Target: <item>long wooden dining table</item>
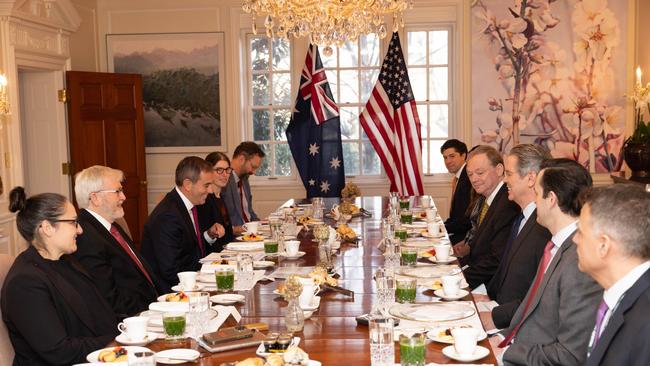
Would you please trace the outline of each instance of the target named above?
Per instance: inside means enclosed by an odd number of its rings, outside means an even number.
[[[319,309],[305,323],[303,331],[294,335],[301,337],[300,347],[308,353],[310,359],[319,361],[324,365],[370,365],[369,331],[367,326],[357,325],[355,317],[369,312],[376,297],[373,278],[374,271],[384,263],[384,258],[377,246],[381,238],[380,226],[382,215],[388,204],[388,197],[358,197],[356,204],[373,214],[371,217],[353,218],[348,225],[355,230],[361,239],[356,243],[343,243],[338,254],[333,257],[334,266],[340,275],[340,286],[353,291],[354,297],[331,291],[323,291]],[[242,317],[240,324],[267,323],[271,331],[281,332],[286,330],[284,320],[284,309],[287,304],[283,297],[273,293],[280,281],[264,281],[259,283],[250,291],[239,292],[246,297],[245,302],[236,306]],[[175,348],[190,348],[198,350],[202,354],[197,361],[185,365],[219,365],[226,362],[238,361],[255,356],[255,347],[216,353],[211,353],[202,348],[192,339],[175,342],[157,340],[146,346],[155,352]],[[306,252],[304,256],[296,260],[277,259],[277,266],[315,266],[319,260],[318,244],[313,239],[311,231],[303,230],[298,238],[301,242],[300,250]],[[444,364],[458,363],[443,355],[441,349],[448,345],[427,341],[426,350],[426,363],[433,362]],[[497,364],[487,338],[478,344],[491,350],[487,357],[474,362],[480,363]],[[418,291],[416,302],[433,301],[433,290]],[[338,203],[338,199],[324,199],[326,208]],[[395,362],[399,364],[399,345],[395,342]],[[286,205],[302,203],[302,200],[290,201]],[[464,300],[472,300],[469,294]],[[271,274],[275,267],[266,272]]]

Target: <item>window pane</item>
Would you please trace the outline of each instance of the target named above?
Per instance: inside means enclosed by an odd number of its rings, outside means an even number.
[[[434,65],[437,64],[448,64],[448,31],[430,31],[429,34],[429,63]]]
[[[359,103],[358,80],[358,71],[354,70],[350,71],[340,71],[340,90],[341,94],[340,98],[339,103]]]
[[[291,116],[290,114],[290,110],[286,109],[282,109],[274,111],[274,141],[286,141],[286,136],[285,132],[289,122]]]
[[[263,160],[262,158],[262,163],[260,167],[256,171],[255,175],[260,176],[270,176],[271,174],[270,165],[269,163],[272,158],[270,147],[268,144],[260,144],[261,147],[267,156]]]
[[[268,68],[269,50],[268,39],[264,38],[253,38],[250,40],[251,48],[251,68],[254,70],[265,70]]]
[[[275,176],[287,176],[291,175],[291,153],[288,144],[275,144]]]
[[[290,66],[290,52],[289,41],[285,39],[274,39],[272,43],[273,47],[273,70],[289,70]]]
[[[330,86],[330,89],[332,93],[334,101],[338,103],[339,102],[337,85],[338,83],[337,72],[332,70],[326,70],[326,74],[328,82]]]
[[[377,35],[372,33],[365,36],[361,36],[359,41],[361,53],[361,66],[379,66],[379,56],[379,41]]]
[[[411,83],[411,85],[416,101],[422,101],[427,100],[426,85],[426,69],[422,68],[410,67],[409,70],[409,76]]]
[[[408,32],[408,56],[407,63],[410,65],[425,65],[426,61],[426,40],[427,32]]]
[[[348,143],[343,143],[343,151],[345,170],[345,175],[359,175],[360,170],[359,169],[359,145],[355,142]]]
[[[268,74],[261,74],[257,75],[252,75],[252,89],[253,105],[261,106],[265,106],[270,104],[270,97],[269,78]]]
[[[443,173],[447,172],[442,155],[440,152],[440,148],[444,142],[444,140],[430,140],[429,150],[430,154],[430,162],[431,166],[430,169],[430,173]]]
[[[430,137],[443,138],[448,138],[448,105],[429,105],[430,115]]]
[[[428,109],[427,105],[423,104],[417,104],[416,107],[417,107],[418,115],[420,121],[421,129],[420,127],[421,133],[421,137],[423,141],[429,137],[428,130],[429,132],[428,125]]]
[[[448,82],[447,67],[434,67],[429,70],[429,84],[430,100],[440,100],[444,101],[448,99]]]
[[[368,100],[371,93],[377,80],[379,72],[379,69],[373,69],[371,70],[367,70],[361,71],[360,83],[361,85],[361,98],[360,102],[365,104]]]
[[[257,141],[258,140],[262,140],[267,141],[271,139],[270,133],[269,118],[269,112],[266,110],[254,110],[252,115],[253,119],[253,139]]]
[[[363,175],[379,175],[381,171],[380,162],[379,158],[374,148],[370,142],[362,142],[363,162]]]
[[[422,173],[425,174],[429,174],[431,173],[430,168],[430,163],[428,157],[427,159],[431,140],[428,140],[423,138],[422,143]]]
[[[339,48],[339,67],[358,67],[358,45],[353,42],[347,41],[343,46]]]
[[[359,137],[358,131],[360,127],[358,120],[358,107],[346,107],[344,108],[340,108],[341,126],[341,134],[343,140],[348,139],[358,139]]]
[[[291,85],[290,74],[288,73],[273,73],[273,92],[274,96],[273,100],[274,104],[278,105],[288,105],[290,100]]]

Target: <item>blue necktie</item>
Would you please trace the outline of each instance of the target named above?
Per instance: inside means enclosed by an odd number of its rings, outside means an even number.
[[[507,258],[509,251],[510,250],[513,243],[518,235],[519,229],[519,227],[524,217],[523,212],[522,212],[515,218],[505,249],[502,258]]]

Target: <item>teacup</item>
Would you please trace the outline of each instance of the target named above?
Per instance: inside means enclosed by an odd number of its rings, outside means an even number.
[[[125,318],[122,322],[118,324],[117,329],[127,337],[130,341],[136,342],[144,340],[147,335],[147,325],[149,318],[147,317],[136,316]]]
[[[319,291],[319,287],[312,283],[311,285],[303,285],[303,289],[299,297],[299,304],[301,308],[308,308],[312,306],[314,298]]]
[[[447,243],[443,244],[435,244],[434,247],[436,253],[435,256],[438,261],[446,261],[448,260],[450,255],[451,245]]]
[[[294,240],[289,240],[284,242],[287,255],[292,256],[292,257],[297,255],[299,250],[300,241]]]
[[[191,291],[195,289],[196,284],[197,272],[188,271],[186,272],[181,272],[177,274],[180,284],[181,288],[185,291]]]
[[[440,232],[440,224],[436,221],[431,220],[433,221],[427,221],[427,231],[429,236],[438,236]]]
[[[446,295],[451,296],[455,296],[458,294],[460,287],[461,278],[458,276],[443,276],[441,279],[443,290],[445,294]]]
[[[244,230],[249,234],[257,234],[259,225],[259,221],[254,221],[246,223],[243,226]]]
[[[437,209],[434,207],[430,207],[432,208],[428,208],[425,210],[427,221],[432,221],[436,219],[437,217]]]
[[[470,355],[474,354],[476,348],[479,330],[475,328],[471,328],[459,327],[451,330],[452,335],[454,339],[454,347],[457,354],[462,355]]]
[[[431,201],[430,200],[430,196],[422,196],[421,199],[421,207],[424,208],[429,208],[430,206]]]

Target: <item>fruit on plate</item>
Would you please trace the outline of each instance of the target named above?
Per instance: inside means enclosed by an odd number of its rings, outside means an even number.
[[[243,235],[243,240],[246,241],[258,241],[262,240],[262,237],[254,233],[250,233]]]
[[[434,257],[436,254],[436,252],[434,248],[432,248],[422,252],[420,255],[422,257]]]
[[[300,224],[309,224],[315,222],[316,220],[311,217],[307,216],[301,216],[297,218],[297,223]]]
[[[264,366],[264,360],[258,357],[252,357],[245,359],[236,363],[235,362],[235,366]]]
[[[128,359],[128,351],[124,348],[119,346],[111,349],[107,349],[100,352],[97,359],[101,362],[109,363],[118,362],[126,362]]]
[[[354,230],[347,225],[346,224],[342,224],[337,227],[336,231],[339,236],[344,240],[354,240],[357,236]]]
[[[166,295],[165,300],[167,302],[189,302],[189,297],[185,293],[181,291],[182,292],[174,293]]]

